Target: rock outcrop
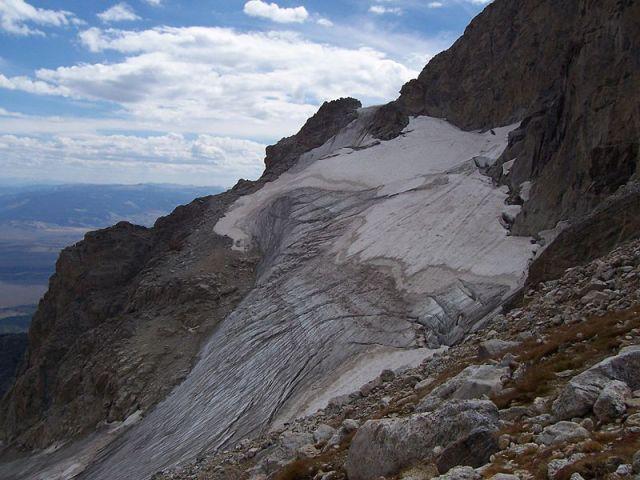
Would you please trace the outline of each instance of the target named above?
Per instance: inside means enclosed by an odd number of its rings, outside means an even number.
[[[337,100],[324,103],[315,115],[310,118],[296,135],[281,139],[277,144],[266,147],[265,170],[262,179],[267,180],[272,180],[276,178],[295,164],[301,155],[322,145],[338,133],[351,122],[357,118],[357,110],[362,106],[360,102],[353,98],[342,98]]]
[[[364,424],[358,431],[351,444],[346,465],[349,480],[373,480],[381,477],[395,474],[403,468],[419,463],[436,463],[442,474],[457,465],[479,466],[485,463],[491,454],[498,449],[494,435],[498,428],[498,409],[489,401],[469,400],[449,402],[433,412],[415,415],[404,419],[389,419],[370,421]]]
[[[502,367],[495,365],[485,364],[483,365],[472,365],[466,368],[457,375],[441,385],[432,390],[417,406],[417,411],[429,411],[433,410],[442,404],[450,400],[457,400],[478,399],[498,394],[502,389],[503,381],[511,375],[508,367]]]
[[[634,1],[605,0],[601,1],[568,0],[518,1],[499,0],[492,3],[470,23],[462,37],[448,50],[434,57],[417,78],[404,85],[399,99],[382,114],[372,129],[384,138],[390,137],[387,120],[408,115],[429,115],[443,118],[465,129],[485,129],[522,121],[520,129],[512,134],[509,147],[492,172],[499,181],[510,186],[516,202],[524,182],[533,182],[529,197],[515,223],[514,233],[530,235],[555,226],[558,221],[585,214],[630,180],[638,177],[640,161],[640,67],[635,50],[640,41],[640,5]],[[502,164],[516,159],[508,174],[503,173]],[[390,135],[397,135],[401,129],[394,128]]]
[[[595,410],[600,412],[604,420],[612,414],[611,410],[617,408],[610,404],[616,400],[604,398],[619,395],[620,388],[619,383],[625,383],[628,389],[635,390],[640,389],[640,346],[623,348],[618,355],[606,359],[571,380],[563,390],[555,401],[552,409],[555,416],[560,419],[566,419],[587,414],[600,400],[600,406]],[[623,396],[621,408],[625,405]],[[621,410],[617,416],[621,415],[625,410]],[[604,392],[605,397],[601,397]]]

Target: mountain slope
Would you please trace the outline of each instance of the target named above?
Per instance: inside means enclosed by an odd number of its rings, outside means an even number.
[[[119,438],[96,454],[89,445],[81,463],[65,458],[84,479],[148,478],[156,471],[235,444],[326,404],[330,397],[350,392],[379,374],[379,367],[417,362],[441,346],[454,345],[495,319],[492,314],[524,284],[529,260],[540,247],[532,237],[562,219],[574,219],[574,231],[559,236],[557,257],[576,241],[581,245],[571,264],[587,261],[588,229],[607,227],[601,249],[610,249],[626,238],[637,236],[633,221],[615,220],[622,204],[636,212],[635,197],[612,192],[635,176],[638,132],[638,65],[631,46],[637,44],[638,3],[632,1],[542,0],[497,0],[477,17],[454,47],[434,59],[391,105],[363,109],[351,98],[328,103],[296,135],[267,150],[266,173],[258,183],[242,182],[227,193],[193,202],[146,230],[125,224],[89,235],[82,243],[64,252],[30,334],[29,358],[15,386],[3,402],[5,439],[31,448],[88,431],[102,420],[125,421]],[[21,478],[13,464],[0,471]],[[551,270],[540,263],[543,278]],[[457,127],[483,129],[472,133]]]

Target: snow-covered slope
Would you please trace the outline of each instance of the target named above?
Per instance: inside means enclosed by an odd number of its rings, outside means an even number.
[[[213,334],[194,369],[179,387],[118,441],[82,478],[101,479],[147,478],[160,469],[192,459],[202,451],[227,447],[239,440],[324,405],[331,396],[351,391],[380,373],[374,366],[389,368],[419,361],[435,349],[459,339],[521,282],[533,249],[529,238],[510,237],[500,221],[506,194],[478,171],[477,164],[491,163],[505,147],[510,126],[483,133],[464,132],[440,120],[426,117],[414,118],[400,137],[381,143],[363,133],[369,111],[365,108],[358,119],[324,145],[302,156],[293,168],[252,195],[241,197],[215,226],[215,232],[232,237],[235,249],[259,248],[265,255],[255,288]]]

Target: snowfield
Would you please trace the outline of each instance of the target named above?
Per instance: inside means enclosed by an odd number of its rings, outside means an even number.
[[[437,290],[443,282],[463,278],[474,280],[489,277],[500,283],[513,287],[522,279],[532,252],[530,238],[508,236],[499,219],[505,211],[516,214],[518,207],[504,205],[507,197],[506,187],[495,189],[490,179],[480,173],[475,161],[487,166],[493,163],[506,148],[508,133],[518,125],[499,128],[482,133],[463,131],[443,120],[429,117],[412,118],[402,135],[390,141],[379,142],[364,134],[354,124],[348,128],[349,134],[328,142],[334,150],[325,145],[302,156],[299,162],[304,168],[294,168],[252,195],[240,198],[214,228],[215,232],[233,238],[235,249],[247,249],[253,246],[256,218],[267,205],[295,190],[310,188],[332,191],[376,191],[370,207],[353,220],[351,229],[335,242],[333,250],[338,262],[351,261],[379,263],[387,260],[395,264],[396,279],[401,286],[417,293]],[[423,274],[429,267],[439,270],[435,282]]]

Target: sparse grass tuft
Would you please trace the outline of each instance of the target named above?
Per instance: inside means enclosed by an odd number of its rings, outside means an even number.
[[[620,346],[620,338],[632,329],[640,326],[640,308],[635,308],[622,312],[617,312],[590,319],[583,323],[563,326],[555,329],[546,342],[539,344],[532,340],[514,349],[513,353],[517,355],[519,361],[529,365],[525,373],[513,383],[508,385],[505,393],[494,396],[493,401],[501,408],[507,408],[512,402],[523,403],[530,403],[535,397],[549,395],[557,382],[557,373],[567,370],[582,370],[616,352]]]

